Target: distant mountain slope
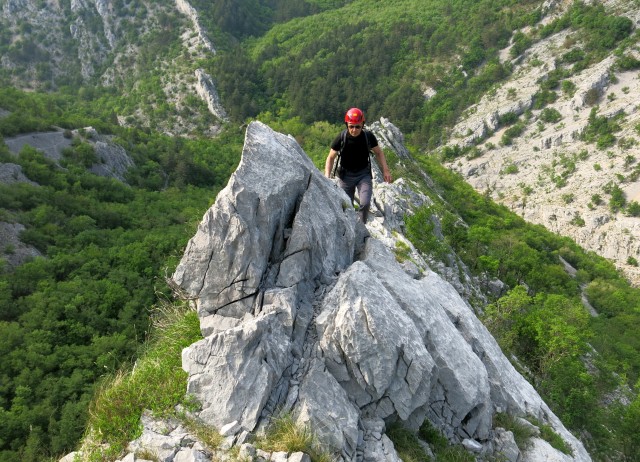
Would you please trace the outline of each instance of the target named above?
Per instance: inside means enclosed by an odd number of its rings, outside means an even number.
[[[636,285],[640,284],[640,205],[640,110],[639,52],[634,37],[605,54],[589,42],[590,38],[570,27],[540,40],[522,53],[510,53],[511,48],[503,52],[503,60],[511,63],[513,71],[509,79],[471,108],[453,129],[447,165],[462,174],[470,184],[531,222],[538,223],[557,233],[571,237],[584,247],[614,261]],[[635,29],[640,18],[640,8],[632,2],[606,2],[607,8],[624,18],[630,18],[629,24]],[[465,147],[463,156],[450,155],[456,146]]]

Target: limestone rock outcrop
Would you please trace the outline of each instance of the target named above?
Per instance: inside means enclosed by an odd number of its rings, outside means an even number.
[[[196,79],[196,93],[205,101],[210,112],[222,121],[228,121],[228,116],[221,102],[212,78],[203,69],[198,69],[195,71]]]
[[[517,451],[501,431],[493,429],[493,415],[498,412],[532,417],[551,426],[574,451],[569,457],[541,443],[517,460],[534,461],[542,454],[550,460],[590,461],[582,444],[569,433],[528,382],[512,366],[488,331],[453,286],[426,267],[415,273],[400,264],[384,242],[371,236],[363,224],[356,221],[356,214],[346,195],[317,169],[292,137],[275,132],[260,122],[248,125],[241,164],[205,215],[172,278],[175,288],[196,304],[204,338],[183,351],[183,368],[189,375],[187,389],[202,405],[197,417],[238,439],[235,444],[242,444],[248,434],[262,430],[273,416],[287,411],[298,424],[310,427],[323,444],[342,460],[388,461],[399,460],[385,431],[387,425],[398,420],[414,431],[427,419],[451,440],[486,455]],[[385,222],[382,215],[373,222]]]
[[[3,140],[13,154],[18,155],[24,146],[27,145],[42,152],[47,158],[59,164],[62,159],[64,150],[72,145],[72,137],[78,137],[93,147],[97,161],[88,168],[91,172],[100,176],[113,178],[126,183],[126,172],[135,165],[133,160],[123,147],[113,142],[112,137],[99,134],[93,127],[86,127],[81,129],[72,131],[70,136],[62,131],[57,131],[30,133]],[[0,183],[3,177],[0,171]]]

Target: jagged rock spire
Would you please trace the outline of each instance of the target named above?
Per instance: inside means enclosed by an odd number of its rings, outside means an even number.
[[[248,125],[241,164],[205,215],[172,279],[178,287],[197,302],[204,338],[183,351],[183,367],[189,374],[188,389],[203,405],[198,417],[218,428],[236,428],[241,438],[262,428],[274,414],[288,411],[299,424],[309,426],[326,446],[345,460],[398,460],[391,441],[383,434],[387,423],[398,420],[414,430],[427,418],[451,440],[492,455],[501,447],[505,434],[491,428],[495,412],[506,412],[519,416],[530,415],[552,426],[572,448],[573,456],[565,456],[538,439],[532,453],[522,454],[523,460],[532,460],[544,453],[548,460],[590,460],[582,444],[567,431],[529,383],[512,367],[491,335],[452,286],[427,268],[421,277],[406,272],[382,241],[368,237],[342,190],[319,172],[293,138],[275,132],[260,122]]]

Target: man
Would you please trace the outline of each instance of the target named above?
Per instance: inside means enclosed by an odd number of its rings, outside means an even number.
[[[330,177],[336,158],[340,159],[337,174],[339,186],[344,190],[352,202],[357,188],[360,205],[358,212],[359,217],[362,222],[366,224],[372,195],[372,175],[369,154],[372,150],[383,173],[384,181],[390,183],[392,180],[385,156],[373,133],[364,130],[365,116],[359,108],[350,108],[345,115],[346,135],[342,133],[337,136],[332,143],[325,165],[325,176]]]

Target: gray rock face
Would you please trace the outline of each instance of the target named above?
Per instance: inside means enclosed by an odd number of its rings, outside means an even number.
[[[192,296],[196,297],[200,314],[214,313],[241,318],[260,306],[261,289],[274,286],[291,287],[302,281],[320,280],[325,283],[351,263],[354,251],[355,215],[345,195],[323,177],[293,138],[274,133],[261,124],[251,124],[248,130],[242,159],[238,168],[223,191],[219,195],[214,206],[207,211],[194,237],[190,240],[184,256],[173,277],[174,281]]]
[[[393,149],[401,158],[409,158],[410,156],[408,149],[404,145],[404,136],[401,131],[386,118],[382,118],[378,121],[375,121],[370,125],[370,129],[375,132],[376,136],[381,147]]]
[[[176,0],[176,6],[178,10],[192,21],[193,26],[197,33],[198,38],[201,45],[214,54],[216,54],[216,50],[207,35],[205,30],[200,23],[199,15],[196,9],[186,0]]]
[[[98,161],[89,168],[91,172],[99,176],[110,177],[126,183],[125,176],[129,168],[134,167],[134,162],[123,147],[112,142],[109,136],[100,135],[92,126],[72,131],[73,136],[80,136],[93,147]],[[26,144],[40,151],[49,159],[59,164],[63,156],[63,151],[72,145],[72,139],[66,136],[62,130],[49,132],[31,133],[5,139],[5,143],[13,154],[18,155]],[[2,174],[0,171],[0,182]]]
[[[30,146],[42,152],[48,158],[56,162],[62,158],[62,151],[71,146],[71,139],[65,137],[63,131],[53,131],[51,132],[45,132],[24,134],[15,137],[7,138],[4,140],[8,148],[13,154],[18,155],[22,148],[26,145]]]
[[[26,177],[22,171],[22,167],[19,165],[11,163],[0,163],[0,184],[28,183],[33,185],[37,184]]]
[[[222,121],[228,121],[228,117],[223,107],[211,76],[201,69],[197,69],[195,73],[197,81],[196,86],[196,93],[205,101],[210,112]]]
[[[267,424],[269,418],[281,411],[290,412],[297,423],[308,426],[341,460],[390,461],[400,460],[385,433],[386,424],[397,420],[416,430],[427,418],[453,442],[462,443],[476,452],[491,453],[498,446],[513,456],[513,445],[497,437],[491,423],[494,412],[506,412],[520,416],[530,415],[552,426],[573,449],[573,457],[565,456],[540,443],[526,461],[540,453],[549,460],[591,460],[581,443],[566,430],[529,383],[513,368],[491,335],[452,286],[427,268],[406,272],[383,241],[370,237],[360,241],[364,231],[344,193],[318,171],[292,137],[277,134],[257,121],[248,126],[241,164],[202,221],[172,278],[177,288],[196,301],[205,338],[183,350],[183,368],[189,373],[188,390],[203,404],[198,417],[220,429],[238,426],[242,432],[255,432]]]
[[[21,232],[25,229],[24,225],[17,223],[9,223],[0,221],[0,257],[6,265],[5,269],[12,270],[26,262],[42,255],[37,249],[22,242],[19,237]]]

